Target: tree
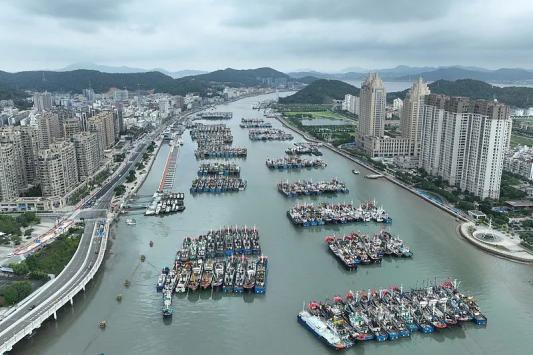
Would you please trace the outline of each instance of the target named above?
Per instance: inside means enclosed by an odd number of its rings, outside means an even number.
[[[6,303],[10,305],[17,303],[29,295],[32,291],[32,287],[30,281],[17,281],[12,284],[4,289],[3,294]]]
[[[30,270],[29,269],[28,265],[24,262],[18,262],[20,263],[16,263],[10,264],[10,266],[13,270],[13,272],[17,275],[24,275],[28,274]]]

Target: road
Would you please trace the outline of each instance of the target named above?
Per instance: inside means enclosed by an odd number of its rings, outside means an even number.
[[[137,147],[127,162],[119,172],[97,192],[92,200],[96,202],[92,207],[84,210],[90,214],[92,218],[85,220],[85,229],[80,241],[77,251],[72,260],[60,275],[52,281],[51,285],[31,300],[13,312],[0,323],[0,344],[3,344],[33,322],[37,320],[59,300],[61,296],[65,295],[82,282],[97,261],[98,253],[102,239],[97,236],[93,237],[93,231],[97,221],[105,218],[111,204],[115,187],[124,181],[130,169],[134,168],[141,158],[147,146],[145,138]],[[86,259],[88,265],[76,276]],[[65,287],[60,295],[54,296],[57,291]]]

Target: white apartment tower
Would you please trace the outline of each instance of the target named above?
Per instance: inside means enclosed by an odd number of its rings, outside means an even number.
[[[360,137],[373,137],[382,138],[384,135],[384,131],[386,100],[386,93],[383,81],[379,77],[377,73],[371,73],[362,85],[360,92],[360,109],[358,133]]]
[[[74,135],[72,139],[73,144],[74,142],[79,178],[82,182],[95,173],[99,168],[101,159],[98,140],[96,133],[92,132],[82,132]]]
[[[65,141],[51,144],[49,149],[40,151],[37,162],[39,179],[40,179],[43,197],[61,197],[65,195],[76,187],[78,183],[78,172],[75,149],[73,143]]]
[[[43,112],[36,116],[37,125],[39,134],[39,149],[48,149],[55,139],[62,138],[62,131],[60,122],[59,117],[57,113],[47,112]]]
[[[423,109],[419,167],[425,170],[429,174],[442,177],[451,186],[457,186],[463,191],[468,191],[482,198],[499,198],[501,178],[503,168],[505,151],[510,138],[512,122],[509,115],[509,109],[506,105],[494,102],[457,97],[449,97],[442,95],[431,94],[426,97]]]
[[[422,78],[419,78],[413,85],[407,94],[402,106],[400,118],[400,124],[402,137],[409,139],[413,149],[411,150],[416,158],[419,155],[420,147],[420,139],[422,128],[422,117],[425,97],[430,94],[429,88]]]

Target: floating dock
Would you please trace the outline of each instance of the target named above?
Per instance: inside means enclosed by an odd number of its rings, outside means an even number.
[[[171,147],[167,159],[161,180],[159,185],[158,192],[168,192],[172,190],[174,183],[176,171],[177,160],[177,156],[179,152],[179,147],[176,145],[171,145]]]
[[[442,330],[470,323],[484,327],[487,323],[487,318],[481,313],[479,307],[474,298],[462,293],[458,290],[456,281],[446,281],[440,284],[433,284],[426,287],[404,291],[402,287],[395,287],[377,290],[351,291],[347,293],[345,297],[335,296],[330,300],[323,302],[311,302],[297,316],[298,322],[304,326],[329,347],[338,350],[347,349],[357,344],[373,340],[378,342],[391,341],[410,336],[413,332],[432,333],[436,330]]]
[[[383,257],[411,258],[413,254],[411,250],[406,246],[402,240],[386,231],[382,230],[371,236],[354,232],[341,237],[331,236],[327,236],[325,240],[331,253],[349,270],[353,270],[357,269],[358,265],[366,265],[374,263],[381,263]]]
[[[341,224],[359,222],[368,222],[372,221],[380,223],[391,223],[392,221],[387,212],[381,207],[377,207],[375,202],[369,201],[356,206],[352,203],[322,203],[317,205],[311,204],[299,204],[287,211],[287,215],[293,224],[300,226],[306,227],[330,224]]]

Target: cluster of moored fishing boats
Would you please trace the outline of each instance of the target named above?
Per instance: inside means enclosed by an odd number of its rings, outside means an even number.
[[[267,122],[262,119],[253,119],[255,118],[250,119],[242,118],[241,121],[240,127],[243,128],[271,128],[273,125],[269,122]]]
[[[232,147],[233,138],[230,128],[223,124],[216,124],[208,125],[198,123],[189,126],[192,140],[196,141],[197,145],[195,152],[196,159],[225,158],[241,158],[247,156],[247,149],[245,148]]]
[[[320,159],[302,159],[298,157],[284,157],[277,159],[267,159],[265,163],[268,168],[273,169],[277,169],[281,170],[288,169],[315,168],[324,168],[328,165],[326,162]]]
[[[284,131],[280,129],[270,128],[264,129],[253,129],[249,130],[249,139],[253,141],[263,140],[264,141],[279,140],[277,141],[284,140],[291,140],[294,138],[291,134]]]
[[[382,230],[371,236],[354,232],[341,237],[331,236],[326,236],[325,241],[328,245],[329,249],[347,269],[353,270],[357,269],[358,265],[365,265],[375,263],[381,263],[383,257],[412,257],[413,253],[404,243],[401,239],[384,230]]]
[[[240,168],[237,164],[233,163],[225,162],[213,162],[209,163],[205,163],[201,164],[196,175],[201,176],[225,176],[240,177]]]
[[[227,176],[203,176],[194,179],[191,186],[190,191],[192,193],[215,193],[230,192],[241,191],[245,190],[247,185],[247,181],[240,178]]]
[[[446,281],[440,284],[429,285],[426,287],[404,291],[402,287],[393,287],[389,289],[349,292],[344,298],[337,296],[325,302],[311,302],[297,316],[297,320],[328,346],[338,350],[346,349],[358,343],[373,340],[380,342],[388,340],[392,341],[404,337],[409,337],[413,332],[432,333],[437,329],[441,330],[472,322],[477,325],[487,325],[487,319],[481,312],[474,298],[464,294],[458,290],[456,281]]]
[[[181,212],[185,210],[184,201],[184,193],[173,193],[156,193],[154,194],[152,202],[145,211],[145,215],[160,215],[167,214],[175,212]]]
[[[392,221],[387,212],[381,207],[377,207],[374,201],[369,201],[356,206],[352,203],[323,203],[316,205],[311,203],[299,204],[287,211],[287,215],[293,224],[305,227],[329,224],[340,224],[356,222],[368,222],[372,221],[380,223],[391,223]]]
[[[198,114],[198,118],[206,120],[228,120],[232,118],[234,113],[230,112],[219,112],[207,111]]]
[[[319,149],[319,145],[315,143],[308,143],[304,142],[302,143],[294,143],[294,147],[289,147],[291,148],[286,149],[285,153],[289,155],[310,155],[321,156],[322,154]]]
[[[247,291],[259,294],[265,293],[266,289],[268,260],[266,256],[261,255],[261,248],[259,242],[259,234],[257,228],[240,227],[236,226],[211,231],[196,238],[186,237],[183,242],[181,249],[177,251],[173,268],[164,267],[159,277],[156,286],[156,290],[163,293],[163,305],[162,312],[164,317],[172,316],[172,292],[181,293],[206,289],[221,290],[225,292],[240,293]]]
[[[195,157],[198,159],[227,158],[245,158],[247,155],[247,148],[227,147],[225,146],[214,145],[195,150]]]
[[[278,185],[278,191],[288,197],[294,197],[304,195],[317,195],[324,194],[347,193],[350,191],[346,186],[346,184],[336,178],[332,178],[332,179],[328,181],[324,181],[314,182],[305,180],[301,180],[291,183],[287,181],[281,181]]]

